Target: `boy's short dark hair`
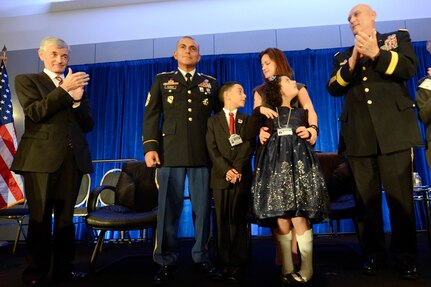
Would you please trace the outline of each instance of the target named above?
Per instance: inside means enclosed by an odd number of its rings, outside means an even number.
[[[224,93],[232,88],[235,84],[241,85],[240,83],[235,81],[230,81],[232,82],[227,82],[223,84],[219,90],[218,98],[219,96],[219,101],[224,104]]]

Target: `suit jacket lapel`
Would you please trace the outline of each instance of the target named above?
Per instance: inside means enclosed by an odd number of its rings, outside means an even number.
[[[245,123],[246,116],[244,114],[237,112],[235,120],[235,130],[236,134],[240,135],[241,134],[241,130]]]
[[[215,116],[217,116],[217,120],[219,125],[221,126],[224,133],[229,136],[229,128],[224,111],[222,110]]]
[[[48,75],[44,72],[40,72],[39,75],[40,79],[40,83],[48,90],[46,91],[51,91],[56,88],[55,84],[54,83]]]

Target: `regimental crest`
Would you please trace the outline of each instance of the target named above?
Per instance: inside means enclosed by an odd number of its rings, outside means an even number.
[[[387,51],[393,50],[397,48],[398,46],[398,41],[396,35],[397,34],[392,34],[387,37],[388,38],[384,41],[384,45],[381,46],[380,49]]]
[[[174,96],[168,96],[167,98],[167,102],[170,104],[173,104],[174,98]]]
[[[202,103],[204,106],[208,106],[209,102],[209,100],[210,99],[206,98],[202,101]]]

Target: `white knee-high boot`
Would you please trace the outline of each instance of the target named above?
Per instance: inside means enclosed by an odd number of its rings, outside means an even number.
[[[300,278],[294,274],[292,274],[295,280],[299,281],[303,281],[307,282],[312,278],[313,274],[313,236],[312,229],[308,229],[303,235],[297,235],[297,239],[300,252],[301,260],[301,268],[299,272],[298,272],[302,278]]]
[[[282,235],[275,233],[277,238],[276,239],[279,243],[279,250],[282,261],[282,274],[285,275],[289,274],[294,272],[294,267],[292,259],[292,231],[291,231],[287,234]]]

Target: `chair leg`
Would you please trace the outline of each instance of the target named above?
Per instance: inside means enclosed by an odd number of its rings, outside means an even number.
[[[21,232],[26,240],[26,235],[24,231],[23,229],[22,231],[24,219],[25,218],[24,216],[17,219],[18,224],[18,228],[16,237],[14,242],[13,251],[12,249],[12,254],[15,255],[17,246],[20,238]]]
[[[90,272],[94,273],[96,270],[96,260],[98,256],[101,252],[102,251],[102,247],[106,230],[101,230],[95,245],[90,261],[90,268],[89,266]]]

